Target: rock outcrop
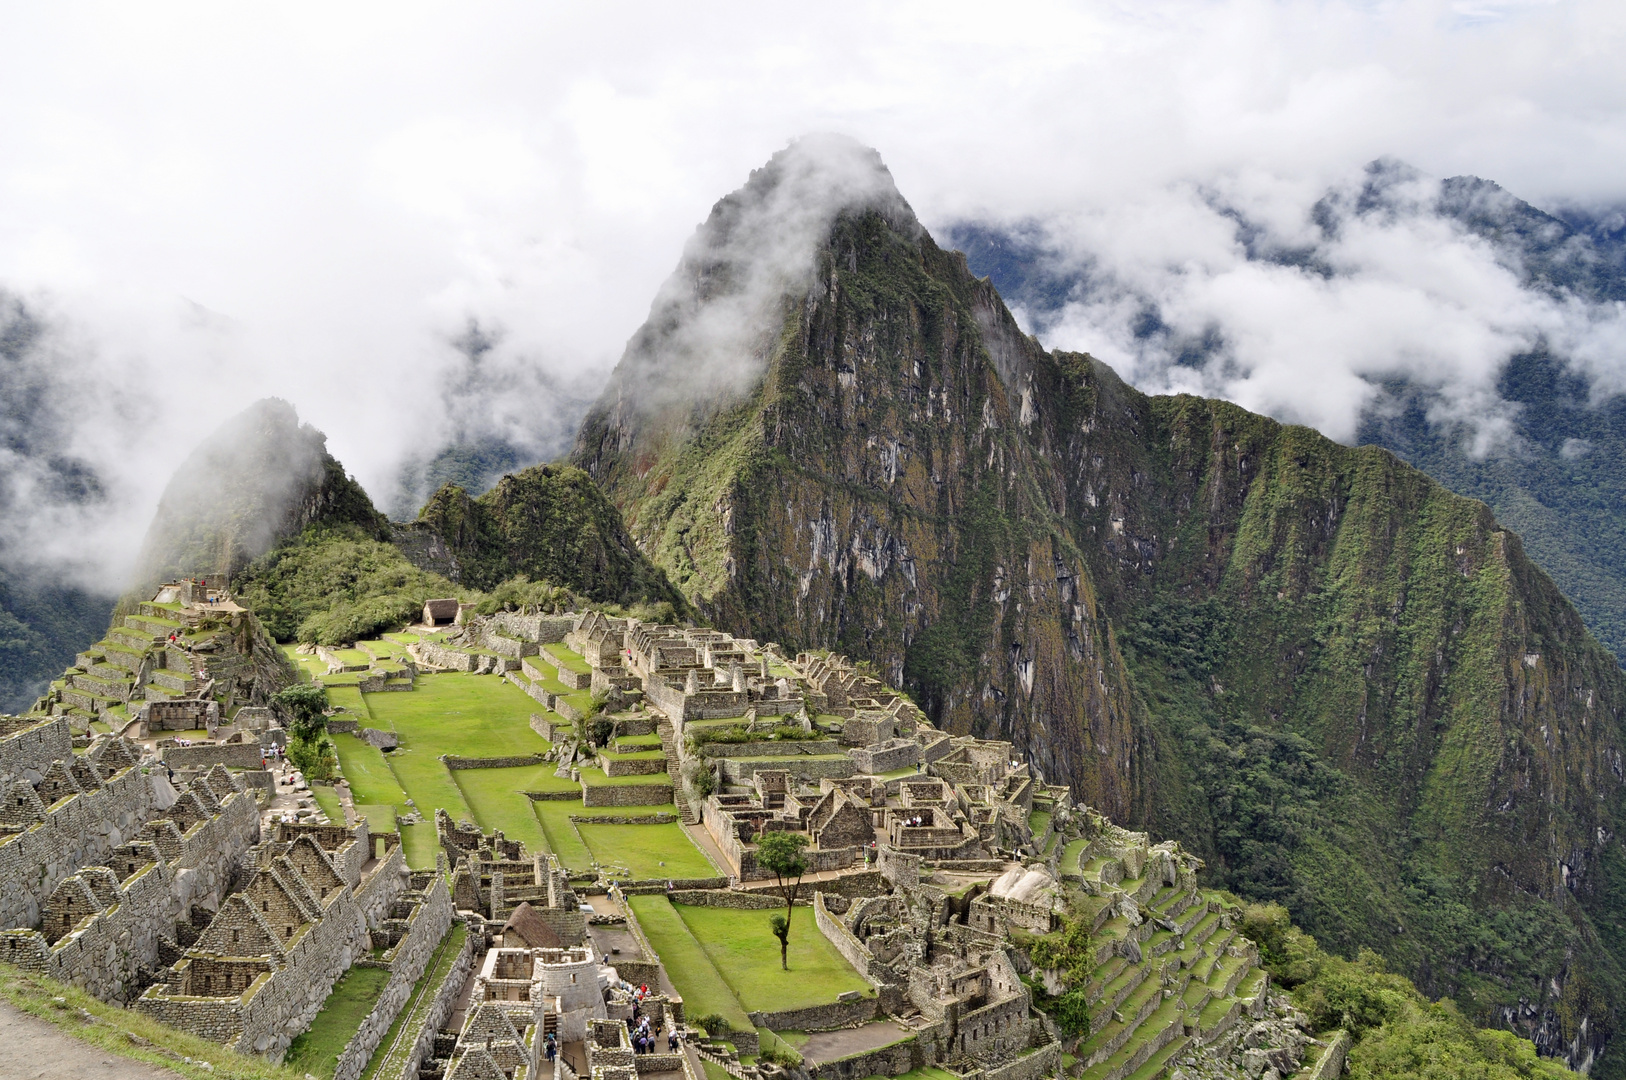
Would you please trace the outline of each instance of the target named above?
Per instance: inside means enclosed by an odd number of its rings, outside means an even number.
[[[948,731],[1009,740],[1051,781],[1117,818],[1185,842],[1209,862],[1214,879],[1250,896],[1283,900],[1329,946],[1377,948],[1433,994],[1452,993],[1479,1018],[1507,1023],[1575,1063],[1603,1044],[1623,996],[1620,943],[1610,935],[1621,901],[1608,885],[1619,859],[1625,678],[1557,590],[1482,504],[1454,496],[1381,449],[1347,447],[1219,401],[1142,395],[1088,355],[1048,353],[1021,332],[994,289],[920,229],[873,152],[827,140],[788,149],[713,209],[580,432],[573,456],[621,507],[632,535],[702,612],[733,633],[802,648],[831,647],[872,661]]]

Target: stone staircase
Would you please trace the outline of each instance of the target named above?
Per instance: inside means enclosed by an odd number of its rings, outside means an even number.
[[[685,825],[695,825],[701,821],[684,792],[681,775],[672,774],[671,770],[679,766],[680,759],[674,726],[668,717],[660,716],[657,722],[656,731],[660,738],[669,773],[672,777],[674,792],[674,800],[677,806],[681,822]]]

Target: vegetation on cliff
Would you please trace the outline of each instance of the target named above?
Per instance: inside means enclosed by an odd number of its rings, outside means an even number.
[[[1205,857],[1211,879],[1253,899],[1277,901],[1337,953],[1373,949],[1432,997],[1453,996],[1473,1022],[1509,1025],[1570,1062],[1584,1062],[1608,1040],[1626,996],[1618,893],[1625,679],[1561,595],[1482,504],[1452,494],[1383,450],[1350,448],[1222,402],[1143,396],[1090,356],[1046,352],[1021,333],[991,286],[895,214],[861,206],[836,217],[755,342],[761,378],[739,390],[640,408],[635,378],[660,380],[662,351],[696,310],[658,311],[633,340],[622,373],[585,421],[573,456],[623,509],[630,531],[698,607],[730,631],[799,648],[834,647],[871,660],[950,730],[1010,739],[1045,775],[1114,817],[1184,841]],[[678,276],[736,281],[739,268],[714,271],[685,264]]]
[[[563,587],[597,602],[624,606],[651,605],[653,615],[670,617],[687,608],[682,595],[632,541],[615,509],[581,469],[542,465],[503,477],[493,488],[477,498],[451,484],[440,489],[421,510],[415,527],[448,553],[448,576],[470,590],[494,590],[517,575]]]

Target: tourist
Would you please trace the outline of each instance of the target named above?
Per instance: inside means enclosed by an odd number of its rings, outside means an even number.
[[[678,1042],[678,1037],[675,1030],[669,1030],[667,1038],[668,1052],[674,1054],[677,1050]]]

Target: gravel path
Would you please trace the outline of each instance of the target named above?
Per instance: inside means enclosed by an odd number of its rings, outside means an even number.
[[[178,1073],[115,1055],[74,1038],[48,1022],[19,1010],[7,1002],[0,1001],[0,1077],[22,1080],[185,1080]]]

